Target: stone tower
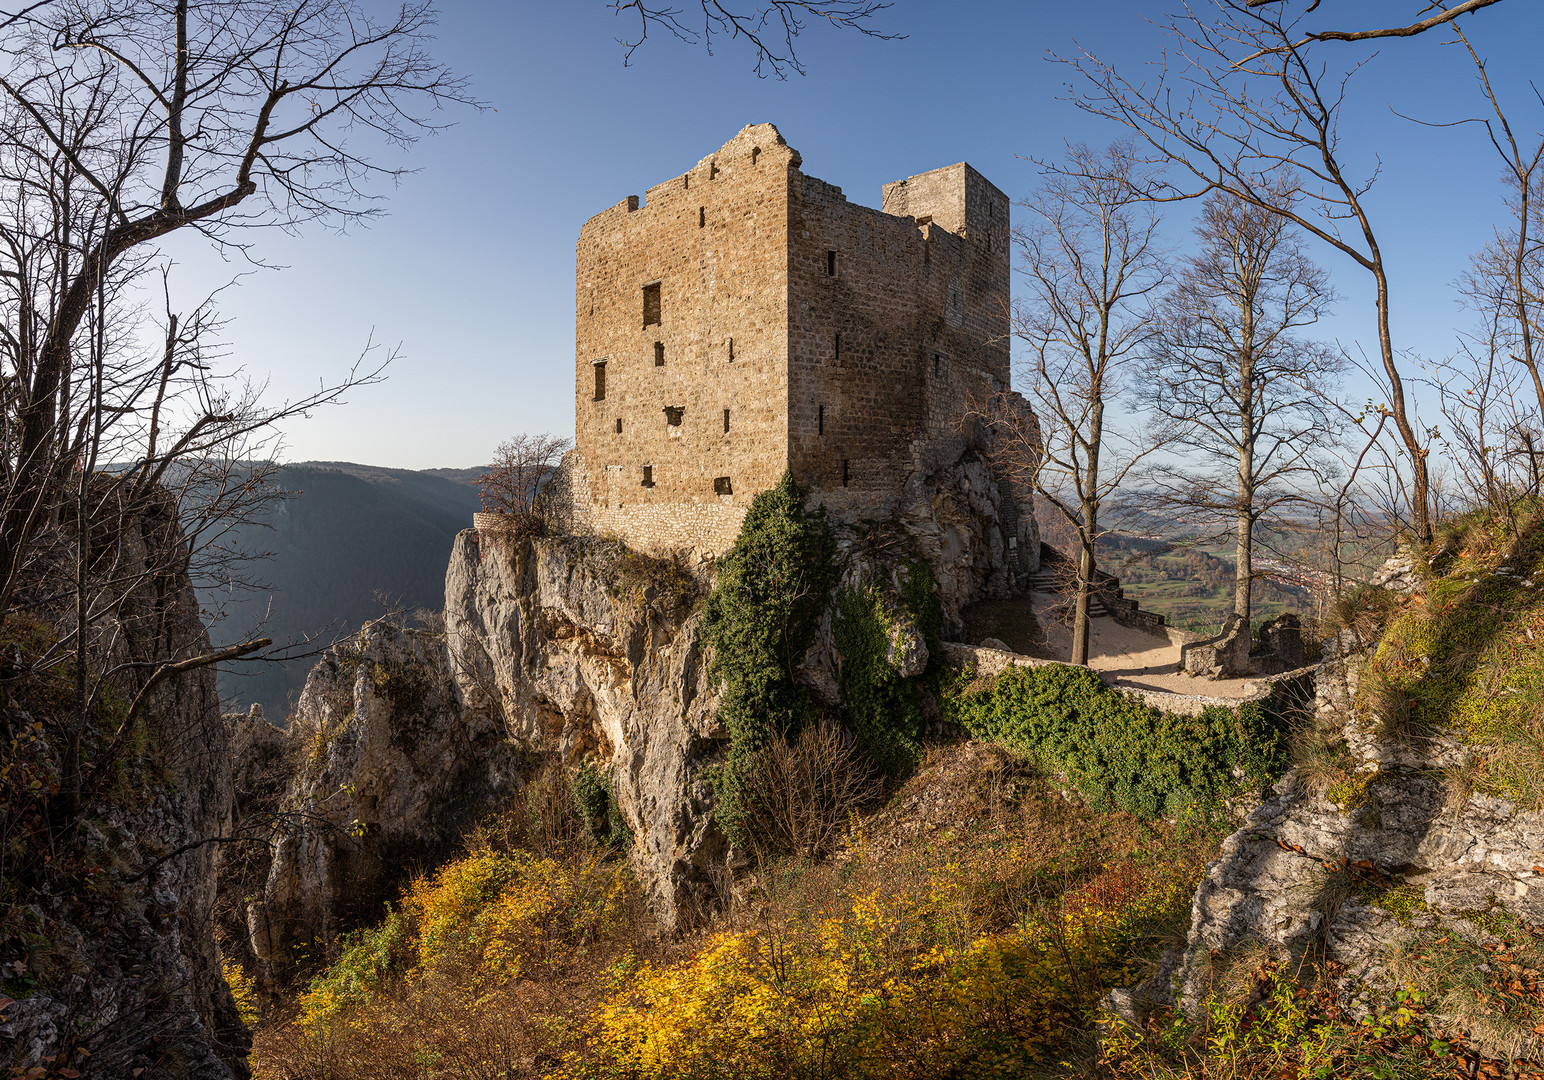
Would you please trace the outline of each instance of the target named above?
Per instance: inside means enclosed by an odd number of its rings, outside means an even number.
[[[837,520],[905,516],[909,482],[960,461],[970,439],[961,432],[966,403],[1009,387],[1009,200],[967,163],[948,166],[884,186],[882,211],[850,203],[838,188],[800,172],[801,159],[772,124],[750,125],[694,168],[597,214],[582,227],[577,245],[575,451],[569,458],[570,498],[577,521],[646,549],[691,548],[718,554],[732,545],[751,499],[790,469]],[[1028,545],[1027,493],[1002,492],[1005,545],[1023,553]]]

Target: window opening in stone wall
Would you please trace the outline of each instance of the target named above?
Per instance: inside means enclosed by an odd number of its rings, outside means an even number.
[[[940,376],[942,371],[943,357],[942,353],[933,353],[933,373],[935,377]]]
[[[760,147],[753,147],[751,153],[751,161],[753,165],[757,165],[761,151]]]
[[[705,227],[705,206],[699,208],[699,228]]]
[[[836,276],[837,266],[837,252],[834,250],[828,250],[826,254],[826,268],[827,276],[832,277]]]
[[[623,421],[620,417],[615,420],[615,432],[620,435],[623,431]]]
[[[606,360],[592,362],[592,367],[594,371],[594,401],[601,401],[605,399],[606,393]]]
[[[665,348],[662,342],[654,342],[654,363],[656,367],[661,367],[665,366]]]
[[[683,190],[689,190],[690,174],[683,175]]]
[[[834,334],[834,360],[840,361],[841,357],[841,333]]]
[[[661,283],[657,282],[643,286],[643,318],[644,326],[661,325],[662,318]]]
[[[645,464],[642,468],[642,487],[652,488],[655,484],[654,475],[654,466]]]
[[[710,162],[710,180],[716,179],[720,171],[716,161]]]
[[[824,420],[825,406],[821,404],[818,408],[817,419],[817,434],[823,435],[824,431]]]
[[[731,477],[724,476],[715,478],[713,482],[713,486],[715,495],[724,496],[732,495]]]
[[[730,410],[726,408],[723,411],[723,431],[727,434],[730,430]]]
[[[680,406],[672,407],[668,406],[663,409],[666,416],[667,424],[672,427],[677,427],[681,426],[684,413],[684,407]]]
[[[735,346],[733,337],[726,338],[727,353],[728,361],[733,362],[735,358]]]
[[[849,483],[849,464],[848,459],[842,459],[842,474],[841,483],[843,487],[847,487]]]

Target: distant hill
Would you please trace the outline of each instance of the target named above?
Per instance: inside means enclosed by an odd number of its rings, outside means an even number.
[[[248,553],[271,553],[271,557],[251,564],[247,574],[265,587],[231,599],[206,592],[204,605],[223,612],[211,631],[217,645],[243,639],[256,629],[280,643],[350,632],[384,611],[378,595],[405,609],[443,607],[445,573],[456,532],[469,527],[480,502],[473,480],[483,469],[400,470],[342,462],[308,462],[283,467],[276,479],[280,487],[295,494],[274,507],[262,526],[244,527],[237,540]],[[260,702],[269,718],[282,722],[315,662],[313,657],[282,664],[236,665],[219,673],[220,697],[242,708]]]

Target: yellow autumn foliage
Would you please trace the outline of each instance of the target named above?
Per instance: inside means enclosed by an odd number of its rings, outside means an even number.
[[[602,1066],[573,1064],[574,1075],[619,1075],[649,1080],[718,1076],[749,1078],[830,1074],[835,1061],[848,1076],[911,1077],[948,1074],[964,1067],[969,1076],[1017,1076],[1069,1028],[1086,1024],[1105,988],[1136,979],[1132,942],[1154,913],[1166,910],[1191,885],[1187,878],[1125,873],[1074,894],[1006,932],[974,936],[954,866],[946,866],[929,879],[925,891],[859,894],[843,912],[819,915],[778,928],[719,934],[686,963],[667,967],[644,966],[626,974],[598,1012],[596,1041],[607,1061]]]
[[[516,981],[578,943],[600,936],[621,917],[627,879],[624,868],[594,859],[570,864],[520,851],[498,851],[482,848],[444,866],[437,874],[413,881],[400,906],[377,928],[346,940],[340,957],[300,996],[300,1026],[319,1033],[345,1017],[368,1024],[367,1009],[391,982],[410,984],[437,976],[450,976],[473,992]]]

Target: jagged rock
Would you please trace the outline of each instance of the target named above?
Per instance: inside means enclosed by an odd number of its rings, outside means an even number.
[[[383,619],[367,624],[359,634],[329,649],[307,680],[286,737],[295,772],[278,808],[284,814],[262,895],[247,908],[248,932],[266,986],[271,990],[289,980],[297,951],[322,956],[339,930],[376,920],[382,902],[391,899],[407,865],[432,862],[456,841],[462,829],[516,786],[512,748],[499,717],[487,708],[463,707],[444,635],[403,628]]]
[[[1394,555],[1390,557],[1370,579],[1371,586],[1405,594],[1423,593],[1425,587],[1423,572],[1426,561],[1413,549],[1402,544]]]
[[[715,895],[715,880],[728,846],[710,819],[711,798],[700,769],[717,755],[720,735],[693,596],[702,587],[676,568],[633,553],[614,541],[569,537],[524,540],[482,539],[468,530],[457,538],[447,574],[446,630],[456,681],[466,705],[497,715],[511,738],[525,745],[558,750],[567,761],[590,760],[610,770],[618,809],[636,837],[633,863],[663,925],[670,926]]]
[[[1172,1004],[1197,1017],[1210,989],[1213,961],[1248,942],[1262,942],[1280,959],[1294,959],[1316,941],[1348,970],[1341,986],[1344,1003],[1355,1012],[1367,987],[1384,983],[1387,952],[1409,929],[1386,911],[1345,898],[1345,871],[1353,862],[1422,887],[1431,922],[1468,934],[1480,933],[1463,915],[1495,904],[1532,923],[1544,922],[1544,874],[1535,869],[1544,846],[1544,813],[1519,811],[1504,798],[1452,789],[1439,770],[1464,763],[1464,748],[1446,737],[1413,746],[1384,732],[1374,720],[1355,714],[1355,690],[1366,649],[1348,631],[1330,642],[1315,675],[1318,718],[1339,725],[1366,781],[1365,794],[1346,806],[1335,805],[1296,771],[1288,773],[1239,831],[1226,839],[1195,894],[1186,946],[1166,956],[1155,977],[1108,1002],[1123,1015],[1138,1016],[1153,1005]],[[1497,1056],[1537,1054],[1543,1047],[1474,1045]]]
[[[74,830],[60,838],[54,856],[68,865],[96,867],[91,887],[62,894],[22,873],[7,879],[11,912],[25,911],[36,923],[0,926],[0,954],[8,977],[24,978],[32,993],[5,1008],[0,1043],[16,1075],[59,1075],[44,1062],[62,1051],[81,1046],[92,1054],[83,1068],[92,1076],[216,1080],[247,1076],[245,1057],[250,1041],[221,973],[219,951],[211,932],[220,844],[208,842],[229,830],[231,771],[212,665],[177,673],[153,688],[143,713],[144,743],[119,757],[119,781],[87,803]],[[100,551],[112,552],[102,580],[93,580],[92,667],[144,672],[167,660],[195,657],[211,648],[186,569],[186,546],[171,497],[158,493],[138,508],[115,507],[91,534]],[[59,561],[19,585],[17,599],[33,602],[29,612],[68,632],[72,625],[73,537],[48,538]],[[0,706],[0,733],[46,719],[18,711],[9,697]]]

